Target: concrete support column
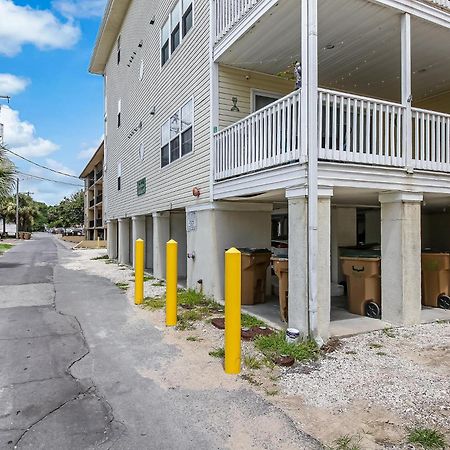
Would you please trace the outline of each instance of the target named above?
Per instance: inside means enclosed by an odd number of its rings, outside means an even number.
[[[117,240],[117,220],[112,220],[108,221],[107,244],[107,252],[110,259],[116,259],[118,255],[117,254],[117,249],[118,245]]]
[[[405,325],[419,323],[421,312],[421,202],[423,198],[423,194],[408,192],[388,192],[379,194],[379,200],[381,204],[381,249],[382,319],[394,324]]]
[[[299,329],[304,336],[308,336],[316,330],[316,339],[324,341],[329,338],[330,308],[331,295],[330,291],[331,277],[331,247],[330,238],[331,204],[332,189],[327,187],[319,187],[317,210],[318,221],[317,234],[318,238],[317,265],[315,269],[308,265],[308,254],[311,250],[308,240],[308,209],[307,188],[300,188],[287,190],[289,223],[289,296],[288,300],[289,316],[289,326]],[[311,297],[309,283],[316,279],[315,291],[317,292],[316,301]],[[313,277],[312,270],[317,270]]]
[[[162,213],[154,213],[153,216],[153,273],[156,278],[165,278],[166,252],[166,244],[170,237],[170,217],[169,213],[164,212]]]
[[[134,258],[135,247],[135,243],[137,239],[143,239],[145,244],[146,236],[146,227],[145,216],[132,216],[132,247],[130,252],[131,256],[131,261],[134,268],[135,263]]]
[[[130,264],[130,242],[129,235],[130,231],[129,218],[118,218],[119,239],[118,260],[120,264]]]

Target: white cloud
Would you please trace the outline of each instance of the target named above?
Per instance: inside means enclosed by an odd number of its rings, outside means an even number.
[[[11,0],[0,0],[0,53],[10,57],[20,53],[23,45],[31,44],[42,50],[51,49],[69,48],[76,44],[80,37],[80,29],[70,20],[64,23],[59,20],[53,13],[48,10],[42,10],[34,9],[29,6],[21,6],[17,5]]]
[[[0,73],[0,94],[10,96],[18,94],[26,89],[30,82],[28,79],[10,74],[6,73]]]
[[[70,175],[74,175],[75,177],[76,173],[73,170],[69,168],[60,162],[50,158],[46,158],[46,166],[54,170],[56,170],[60,172],[63,172]],[[73,181],[69,179],[68,179],[68,181]]]
[[[80,151],[77,155],[77,159],[88,160],[92,157],[104,139],[104,136],[102,135],[95,144],[84,149]]]
[[[34,125],[27,121],[22,121],[18,111],[14,110],[7,106],[3,106],[0,115],[0,122],[4,124],[4,144],[14,151],[26,157],[39,157],[46,156],[58,150],[59,146],[51,141],[40,137],[36,135],[36,130]]]
[[[100,17],[103,15],[106,3],[106,0],[57,0],[52,2],[52,6],[62,14],[67,17],[72,18],[85,18]]]

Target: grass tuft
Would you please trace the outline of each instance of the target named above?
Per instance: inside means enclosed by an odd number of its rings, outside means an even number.
[[[440,432],[434,429],[433,429],[419,427],[414,429],[410,430],[408,437],[408,443],[413,444],[417,444],[421,445],[425,449],[442,449],[446,448],[447,443],[446,443],[444,435]]]
[[[5,252],[9,250],[14,246],[11,244],[0,243],[0,255],[4,252]]]
[[[383,329],[383,334],[388,337],[393,338],[397,337],[396,336],[394,329],[388,327]]]
[[[248,314],[244,313],[242,314],[241,315],[241,326],[245,328],[251,328],[255,326],[267,327],[267,324],[261,320],[258,319]]]
[[[328,450],[361,450],[361,447],[359,446],[360,438],[356,438],[351,436],[346,435],[340,437],[333,442],[334,445],[332,447],[328,447]],[[357,441],[356,443],[353,441]]]
[[[188,341],[195,342],[202,341],[203,339],[197,336],[189,336],[185,339]]]
[[[209,352],[209,355],[216,358],[224,358],[225,356],[225,351],[223,347],[219,348],[217,348]]]
[[[154,297],[145,297],[142,305],[145,309],[156,310],[164,308],[166,303],[164,298]]]
[[[98,260],[109,260],[109,256],[107,255],[102,255],[104,256],[100,256],[91,258],[91,260],[95,261]]]
[[[260,359],[254,356],[250,355],[245,355],[244,358],[244,365],[249,369],[259,369],[262,367],[263,363]]]
[[[285,339],[285,331],[281,331],[268,336],[259,336],[254,340],[256,348],[262,352],[267,357],[273,359],[282,355],[292,356],[295,360],[300,361],[312,360],[317,358],[319,354],[319,350],[315,342],[311,340],[302,341],[296,344],[288,344]]]
[[[114,284],[120,289],[125,291],[129,288],[129,284],[125,282],[118,282]]]

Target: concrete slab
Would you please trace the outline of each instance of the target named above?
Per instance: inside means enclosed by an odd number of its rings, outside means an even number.
[[[440,309],[442,308],[426,308],[424,307],[421,312],[421,323],[428,323],[443,320],[450,321],[450,310]]]
[[[8,308],[20,306],[31,306],[50,305],[53,303],[54,293],[54,286],[50,283],[31,283],[33,284],[17,285],[0,285],[0,308]]]

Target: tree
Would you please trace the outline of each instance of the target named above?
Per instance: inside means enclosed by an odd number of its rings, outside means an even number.
[[[14,165],[9,159],[6,155],[5,148],[0,144],[0,201],[4,200],[11,192],[15,185],[15,178],[16,170]]]
[[[79,226],[83,224],[84,220],[84,194],[82,190],[73,194],[69,197],[65,197],[59,204],[48,208],[48,219],[50,227],[64,227]]]
[[[29,195],[20,192],[19,197],[19,231],[32,231],[35,222],[38,218],[40,214],[38,203],[33,200]],[[6,222],[15,222],[16,216],[16,198],[12,196],[3,199],[0,204],[0,215],[3,219],[3,233],[5,233],[5,226]]]

